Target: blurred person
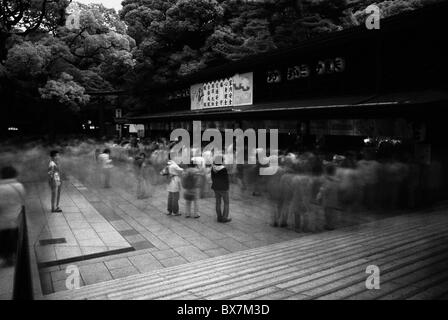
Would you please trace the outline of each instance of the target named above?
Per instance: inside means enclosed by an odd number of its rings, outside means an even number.
[[[135,175],[137,182],[137,199],[143,199],[148,198],[148,186],[145,177],[144,171],[146,167],[146,154],[144,153],[140,153],[140,155],[134,158],[134,169]]]
[[[111,169],[113,168],[112,161],[110,157],[110,153],[111,153],[110,149],[105,149],[98,157],[101,167],[101,174],[103,178],[104,186],[104,188],[109,188],[112,186],[110,185]]]
[[[325,230],[334,230],[341,210],[340,209],[338,196],[339,182],[336,176],[336,167],[332,162],[325,167],[325,177],[321,188],[317,196],[317,201],[321,203],[324,211],[325,219]]]
[[[177,163],[172,160],[169,160],[166,167],[162,170],[161,174],[169,176],[169,182],[167,188],[168,193],[167,206],[167,215],[172,215],[177,216],[181,215],[179,212],[179,202],[181,187],[181,182],[180,175],[184,170],[178,166]]]
[[[62,212],[59,206],[62,183],[60,168],[59,163],[60,156],[58,150],[52,150],[50,153],[50,159],[48,167],[48,173],[49,183],[51,191],[51,212]]]
[[[368,210],[377,209],[379,206],[379,193],[378,189],[380,178],[381,164],[374,159],[374,151],[369,149],[365,149],[362,153],[363,155],[363,159],[359,160],[357,164],[357,169],[359,173],[361,179],[363,192],[362,193],[363,200],[362,201],[364,205]]]
[[[211,171],[212,187],[215,193],[216,205],[217,221],[223,223],[230,222],[232,218],[229,218],[229,178],[228,173],[223,161],[223,157],[219,155],[214,158],[212,169]],[[224,203],[224,208],[222,212],[221,208],[221,204],[222,200]]]
[[[17,179],[18,174],[15,168],[11,166],[6,166],[1,169],[0,192],[0,256],[3,260],[0,265],[6,267],[13,265],[14,256],[17,249],[18,233],[18,217],[22,208],[25,204],[25,190],[23,186]]]
[[[100,154],[101,153],[99,148],[96,148],[94,152],[94,159],[97,164],[98,162],[98,158]]]
[[[200,216],[198,213],[198,200],[197,202],[198,195],[198,191],[200,172],[196,165],[192,159],[192,163],[190,163],[188,168],[186,169],[182,178],[182,186],[184,190],[184,198],[186,202],[186,212],[185,217],[188,218],[191,216],[191,208],[192,202],[194,207],[193,218],[199,218]]]

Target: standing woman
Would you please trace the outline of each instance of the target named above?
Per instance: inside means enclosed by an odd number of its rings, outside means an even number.
[[[59,164],[59,152],[55,150],[50,152],[50,159],[48,169],[49,183],[51,191],[51,212],[62,212],[59,206],[62,183]]]

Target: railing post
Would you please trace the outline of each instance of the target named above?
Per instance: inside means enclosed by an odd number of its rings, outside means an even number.
[[[31,269],[29,250],[28,232],[27,228],[25,207],[23,205],[22,207],[19,220],[20,221],[19,226],[18,238],[17,253],[14,277],[13,300],[33,300],[33,291]]]

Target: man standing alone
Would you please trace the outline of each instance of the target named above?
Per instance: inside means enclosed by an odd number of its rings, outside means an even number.
[[[50,152],[50,159],[48,169],[49,183],[51,190],[51,212],[63,212],[59,207],[61,188],[62,184],[60,171],[59,164],[59,152],[55,150]]]
[[[227,170],[223,164],[223,156],[215,156],[213,165],[211,173],[212,183],[212,188],[215,193],[217,218],[218,222],[224,222],[222,223],[230,222],[232,218],[229,218],[229,179]],[[221,210],[221,199],[224,203],[224,208],[223,213]]]

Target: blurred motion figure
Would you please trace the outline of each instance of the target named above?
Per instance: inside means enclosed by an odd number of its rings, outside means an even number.
[[[0,192],[0,257],[4,261],[0,261],[0,266],[10,266],[13,264],[14,256],[17,248],[18,228],[18,218],[21,208],[25,203],[25,190],[22,184],[16,180],[18,174],[14,167],[10,166],[6,166],[1,169]]]

